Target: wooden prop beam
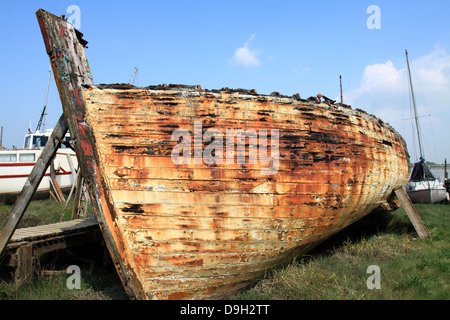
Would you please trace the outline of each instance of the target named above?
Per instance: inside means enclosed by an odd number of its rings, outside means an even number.
[[[423,222],[412,204],[409,197],[404,189],[405,188],[399,188],[394,191],[396,195],[401,202],[409,218],[420,238],[425,238],[430,236],[431,234],[430,232]]]
[[[16,201],[10,213],[7,221],[0,234],[0,255],[2,254],[4,249],[12,236],[16,228],[27,208],[39,185],[45,173],[57,151],[60,143],[56,138],[64,137],[68,130],[68,127],[64,117],[62,114],[50,138],[45,146],[43,151],[38,159],[29,176],[24,186],[20,195]]]

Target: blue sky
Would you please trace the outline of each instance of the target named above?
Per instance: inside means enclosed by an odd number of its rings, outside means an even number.
[[[450,137],[448,130],[450,115],[450,1],[415,1],[347,0],[325,1],[194,1],[75,1],[0,0],[0,58],[1,64],[0,91],[0,125],[4,127],[3,146],[22,145],[23,136],[30,125],[35,129],[44,104],[49,65],[35,13],[40,7],[55,14],[74,18],[89,45],[86,51],[95,83],[125,83],[130,80],[134,67],[139,68],[135,82],[138,86],[167,83],[200,84],[203,88],[214,89],[225,87],[255,89],[260,93],[269,94],[274,91],[289,95],[298,93],[305,98],[320,93],[334,99],[339,97],[339,74],[343,77],[344,102],[365,110],[390,123],[406,139],[412,162],[418,157],[411,129],[410,110],[406,73],[405,49],[408,49],[418,105],[420,118],[426,144],[425,155],[427,160],[442,163],[446,157],[450,162]],[[60,101],[52,77],[49,96],[46,128],[52,128],[62,112]],[[379,29],[368,29],[367,21],[377,17]],[[379,7],[379,18],[366,10],[372,5]],[[79,17],[67,9],[72,5],[79,7]]]

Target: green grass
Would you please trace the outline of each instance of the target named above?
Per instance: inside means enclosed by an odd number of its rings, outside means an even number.
[[[268,273],[263,280],[255,281],[253,286],[231,296],[231,300],[295,300],[299,299],[316,300],[450,300],[449,280],[450,250],[450,205],[425,205],[414,205],[431,233],[431,237],[426,239],[418,238],[406,214],[402,208],[390,213],[386,212],[374,213],[359,221],[339,233],[308,254],[294,261],[287,266]],[[18,288],[8,280],[0,280],[0,299],[31,300],[37,299],[58,300],[71,300],[75,299],[90,300],[127,299],[116,273],[114,269],[108,270],[96,269],[93,275],[82,272],[81,290],[68,290],[66,284],[67,274],[63,274],[35,278],[31,283],[24,284]],[[63,205],[52,200],[42,201],[33,201],[22,220],[21,225],[26,226],[59,221]],[[378,265],[381,271],[381,289],[368,290],[366,283],[367,279],[370,275],[366,272],[369,265]],[[5,221],[10,209],[6,206],[0,206],[0,226]],[[70,218],[71,207],[66,214],[65,220]],[[55,262],[54,270],[65,270],[57,267]],[[49,259],[62,258],[56,255]]]
[[[70,251],[61,251],[36,257],[34,279],[30,282],[17,287],[12,279],[12,269],[4,267],[0,270],[0,300],[97,300],[128,299],[116,272],[112,265],[104,266],[98,257],[103,255],[98,253],[100,248],[93,246],[74,248]],[[44,200],[32,201],[19,223],[18,228],[28,227],[59,222],[65,205],[54,200]],[[66,273],[66,267],[72,264],[80,265],[81,271],[81,289],[68,289],[66,284],[69,274]],[[2,204],[0,208],[0,226],[3,227],[13,206]],[[92,260],[97,260],[92,274],[86,271],[90,268],[82,259],[80,263],[79,257]],[[65,213],[63,221],[69,221],[74,204],[71,200]],[[56,271],[55,274],[44,276],[40,275],[42,270]]]
[[[431,237],[426,239],[418,239],[406,215],[402,208],[392,213],[375,213],[343,231],[309,255],[293,262],[285,268],[277,270],[250,288],[232,296],[232,299],[273,299],[340,300],[398,300],[450,300],[450,234],[450,205],[414,205],[431,232]],[[367,289],[366,280],[372,274],[365,273],[370,265],[380,266],[381,276],[381,289]]]
[[[115,273],[97,273],[91,274],[82,272],[80,289],[69,289],[66,283],[68,278],[67,274],[63,272],[62,273],[48,276],[42,276],[29,283],[24,284],[19,287],[8,281],[0,280],[0,299],[3,300],[124,300],[128,299],[118,278]]]
[[[31,227],[34,226],[59,222],[62,213],[65,205],[65,203],[61,203],[51,199],[46,200],[41,200],[31,201],[19,224],[17,228]],[[0,204],[0,225],[2,228],[8,218],[10,212],[14,205]],[[74,202],[72,199],[69,204],[65,213],[63,221],[70,220],[72,210],[73,208]]]

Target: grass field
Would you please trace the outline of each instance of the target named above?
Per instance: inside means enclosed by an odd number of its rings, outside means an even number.
[[[450,300],[450,233],[450,205],[430,205],[422,204],[415,206],[432,235],[426,239],[419,239],[402,208],[392,213],[384,212],[370,215],[333,237],[314,251],[282,269],[275,271],[249,289],[233,296],[232,299],[304,299],[308,300],[327,299],[344,299],[353,300],[368,299],[391,300],[395,299],[408,300],[430,299],[435,300]],[[373,272],[367,273],[367,267],[377,265],[380,271],[380,289],[368,289],[367,281]]]
[[[450,250],[450,205],[414,205],[432,234],[428,239],[419,239],[402,208],[394,212],[382,212],[372,214],[342,231],[305,256],[299,258],[283,268],[267,273],[264,279],[257,281],[249,288],[230,297],[233,300],[295,300],[299,299],[318,300],[450,300],[449,280]],[[98,300],[127,299],[117,275],[112,266],[105,268],[98,263],[91,274],[82,269],[81,289],[68,289],[66,284],[68,276],[64,271],[73,256],[63,251],[46,257],[47,263],[45,269],[62,270],[50,276],[36,276],[34,280],[17,288],[10,280],[7,274],[3,274],[0,280],[0,299],[29,300],[41,299],[52,300]],[[51,200],[45,201],[33,201],[21,222],[21,227],[53,222],[59,220],[63,205]],[[368,273],[367,268],[374,265],[379,267],[379,280],[380,289],[369,289],[367,285],[368,278],[372,276],[372,272]],[[10,206],[0,206],[0,226],[5,223]],[[79,255],[96,255],[93,251],[80,249]],[[70,207],[64,220],[70,217]]]

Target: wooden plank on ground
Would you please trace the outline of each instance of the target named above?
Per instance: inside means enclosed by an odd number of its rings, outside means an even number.
[[[34,256],[38,256],[42,254],[58,250],[67,249],[72,247],[101,241],[102,237],[98,222],[94,219],[78,219],[69,221],[32,227],[16,229],[8,244],[1,261],[1,265],[15,267],[14,278],[15,284],[19,285],[29,280],[33,273],[33,266]]]
[[[97,221],[93,219],[76,219],[73,220],[46,225],[25,228],[17,229],[14,234],[11,238],[10,242],[16,242],[36,240],[38,238],[48,237],[52,236],[56,236],[81,231],[98,225]]]

